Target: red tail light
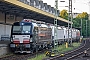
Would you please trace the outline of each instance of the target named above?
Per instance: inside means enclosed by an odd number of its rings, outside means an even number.
[[[13,40],[13,43],[20,43],[20,41],[18,40]]]
[[[30,40],[23,40],[23,43],[30,43]]]

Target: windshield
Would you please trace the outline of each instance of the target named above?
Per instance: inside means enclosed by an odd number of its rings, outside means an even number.
[[[13,33],[30,33],[31,27],[32,26],[13,26]]]
[[[22,31],[23,29],[22,33],[30,33],[31,26],[23,26]]]
[[[21,26],[13,26],[13,33],[20,33],[21,31]]]

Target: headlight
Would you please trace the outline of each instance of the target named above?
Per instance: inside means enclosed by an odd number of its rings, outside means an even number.
[[[14,40],[15,36],[14,34],[12,38],[13,38]]]
[[[15,35],[12,36],[15,37]]]
[[[30,42],[32,42],[32,38],[30,38]]]
[[[13,39],[11,37],[10,41],[13,42]]]

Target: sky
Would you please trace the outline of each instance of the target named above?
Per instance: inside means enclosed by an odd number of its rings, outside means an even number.
[[[90,14],[90,2],[89,4],[90,0],[72,0],[72,12],[75,13],[79,13],[86,12]],[[58,8],[60,11],[64,9],[68,10],[68,7],[64,7],[64,6],[68,6],[69,4],[69,0],[58,0]],[[55,5],[55,0],[41,0],[45,3],[47,3],[47,4],[52,6],[53,8]],[[66,1],[64,2],[59,2],[61,1]],[[74,8],[75,8],[75,9],[74,10]]]

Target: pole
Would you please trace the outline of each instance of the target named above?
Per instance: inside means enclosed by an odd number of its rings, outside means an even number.
[[[72,0],[69,0],[69,20],[72,22]],[[71,24],[71,29],[70,30],[71,34],[70,45],[72,45],[72,23]]]
[[[89,2],[89,30],[90,32],[90,0]],[[89,37],[90,37],[90,33],[89,32]]]
[[[55,49],[55,44],[59,45],[56,43],[58,43],[57,40],[57,16],[58,18],[57,14],[58,4],[58,0],[55,0],[55,13],[54,26],[55,26],[54,29],[54,47]]]
[[[89,32],[90,30],[90,19],[89,21]],[[90,38],[90,31],[88,35],[89,35]]]
[[[82,18],[81,20],[81,37],[82,35]]]
[[[69,43],[69,20],[70,16],[69,15],[69,6],[68,9],[68,45]]]
[[[86,21],[86,39],[87,37],[87,19]]]

